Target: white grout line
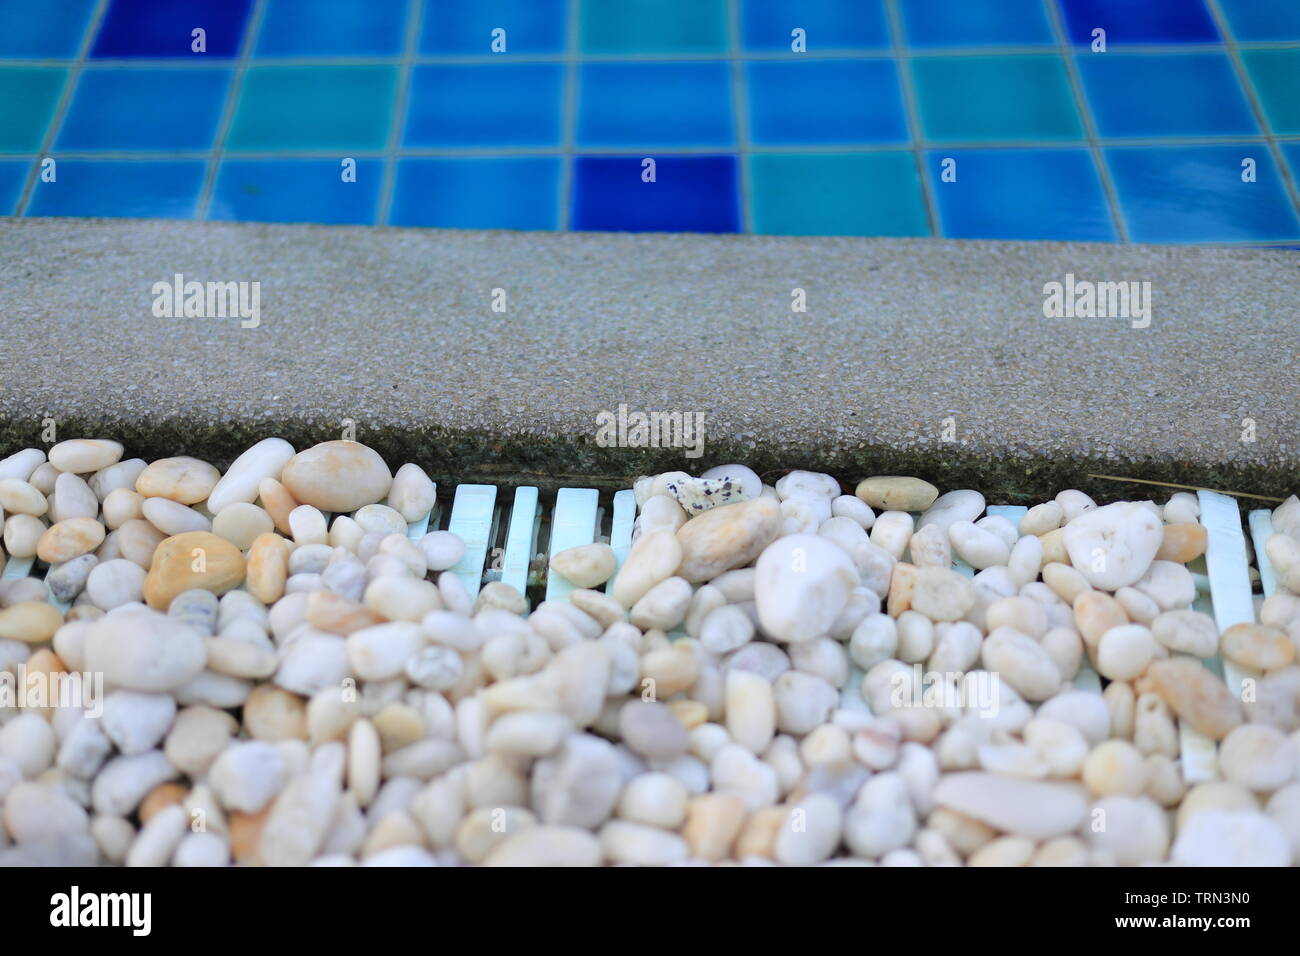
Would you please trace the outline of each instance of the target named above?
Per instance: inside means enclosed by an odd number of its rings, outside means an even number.
[[[740,56],[742,26],[739,10],[739,0],[727,0],[728,29],[730,34],[732,113],[734,125],[737,170],[736,179],[740,217],[740,232],[748,234],[753,232],[751,193],[747,157],[753,151],[749,139],[749,113],[745,66]]]
[[[1069,43],[1066,28],[1054,0],[1043,0],[1049,23],[1058,40],[1059,53],[1065,69],[1076,109],[1088,140],[1089,150],[1101,184],[1119,241],[1126,243],[1130,241],[1127,226],[1114,182],[1102,151],[1102,140],[1098,131],[1075,58],[1074,50]]]
[[[215,183],[224,153],[224,147],[242,92],[243,83],[261,27],[267,0],[255,0],[247,21],[220,119],[214,135],[213,150],[209,159],[196,208],[195,221],[208,220]]]
[[[933,237],[943,237],[943,232],[933,185],[926,167],[925,155],[929,147],[926,142],[920,112],[918,99],[911,70],[911,56],[906,52],[904,31],[898,0],[886,0],[884,5],[903,104],[911,142],[902,146],[912,152],[926,212],[929,235]]]
[[[581,53],[572,58],[582,62],[610,62],[661,63],[743,60],[789,60],[793,55],[789,51],[731,50],[714,52],[652,53]],[[1219,43],[1134,44],[1113,47],[1116,54],[1181,56],[1191,53],[1227,53],[1233,50],[1292,50],[1300,48],[1300,40],[1267,40]],[[977,45],[938,47],[901,46],[906,56],[950,59],[991,56],[1034,56],[1060,52],[1058,42],[1007,46]],[[256,55],[257,64],[276,67],[333,66],[397,66],[404,60],[400,53],[388,56],[344,55]],[[118,68],[155,68],[169,66],[200,68],[217,64],[229,69],[236,57],[211,57],[207,64],[169,58],[95,58],[95,65]],[[893,59],[896,55],[891,47],[863,48],[817,48],[797,56],[807,59]],[[412,58],[413,65],[484,65],[500,61],[500,54],[421,54]],[[0,66],[31,67],[67,67],[75,58],[0,57]],[[510,57],[513,63],[566,63],[571,57],[566,53],[532,53]],[[1086,44],[1068,44],[1071,49],[1086,50]]]
[[[61,129],[81,74],[107,8],[108,0],[98,0],[88,20],[75,59],[71,61],[55,61],[58,66],[67,67],[67,73],[59,101],[46,129],[39,154],[35,158],[14,211],[14,216],[26,215],[38,177],[42,159],[50,155],[58,133]],[[0,65],[10,66],[10,61],[0,61]]]
[[[559,205],[556,222],[559,229],[566,232],[570,229],[573,185],[575,174],[575,132],[577,117],[578,86],[581,81],[579,74],[579,60],[580,28],[578,10],[581,0],[568,0],[566,7],[566,54],[564,59],[565,75],[563,91],[562,136],[561,153],[564,157],[561,172],[561,178],[557,199]]]
[[[390,217],[396,177],[396,166],[405,125],[405,116],[409,100],[413,69],[412,65],[416,57],[424,8],[424,0],[409,0],[403,43],[403,55],[399,62],[399,73],[396,94],[392,106],[388,144],[383,154],[384,169],[375,211],[375,225],[386,225]]]

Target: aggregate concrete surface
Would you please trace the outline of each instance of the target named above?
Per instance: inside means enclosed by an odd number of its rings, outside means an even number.
[[[132,456],[195,454],[223,465],[258,438],[280,434],[299,447],[339,436],[345,419],[394,466],[416,460],[437,480],[623,486],[637,474],[743,461],[762,473],[800,467],[829,471],[848,484],[872,473],[915,473],[945,488],[976,486],[999,500],[1030,503],[1063,487],[1082,487],[1106,496],[1146,497],[1151,489],[1086,478],[1096,472],[1281,496],[1300,488],[1300,252],[1263,249],[901,239],[491,232],[140,220],[0,219],[0,455],[40,442],[44,419],[55,420],[59,438],[94,436],[121,439]],[[1070,273],[1082,280],[1151,282],[1152,316],[1147,329],[1122,318],[1044,318],[1044,285]],[[153,285],[179,273],[188,281],[260,282],[260,325],[245,329],[238,318],[156,318]],[[704,414],[704,457],[687,459],[682,448],[600,447],[597,415],[627,411]],[[807,312],[791,311],[794,289],[806,290]],[[494,290],[504,290],[507,312],[493,312]]]

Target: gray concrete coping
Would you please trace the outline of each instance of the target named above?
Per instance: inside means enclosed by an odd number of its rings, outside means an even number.
[[[767,474],[798,466],[828,471],[850,482],[870,473],[912,473],[946,488],[970,485],[1024,504],[1064,486],[1089,488],[1111,496],[1143,490],[1085,477],[1102,473],[1283,496],[1295,489],[1300,458],[1300,254],[1285,250],[903,239],[485,232],[134,220],[0,219],[0,320],[4,330],[0,406],[0,453],[40,443],[44,419],[54,420],[60,437],[113,436],[141,456],[196,454],[222,464],[258,438],[278,433],[299,446],[339,436],[345,419],[393,465],[417,460],[438,480],[622,486],[634,475],[742,461]],[[1150,282],[1151,319],[1044,317],[1044,286],[1070,274],[1078,280]],[[154,284],[185,280],[259,283],[259,325],[236,318],[156,316]],[[704,449],[608,447],[598,441],[602,413],[617,418],[619,409],[704,416]],[[796,288],[806,293],[807,312],[791,310]],[[506,312],[493,311],[494,290],[504,290]]]

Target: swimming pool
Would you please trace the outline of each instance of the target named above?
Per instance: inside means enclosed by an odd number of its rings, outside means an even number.
[[[510,229],[731,232],[1289,245],[1300,242],[1300,4],[1285,0],[742,0],[54,0],[39,5],[0,1],[0,215],[102,216]]]

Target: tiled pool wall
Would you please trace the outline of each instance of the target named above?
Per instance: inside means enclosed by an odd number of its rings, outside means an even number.
[[[635,230],[1272,244],[1300,242],[1300,0],[40,0],[0,0],[0,215],[145,217],[511,229]],[[205,52],[192,50],[194,29],[204,30]],[[1106,52],[1093,52],[1096,29],[1105,30]],[[504,52],[493,51],[495,30],[504,30]],[[798,29],[807,50],[791,50]]]

